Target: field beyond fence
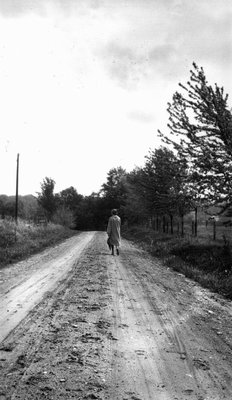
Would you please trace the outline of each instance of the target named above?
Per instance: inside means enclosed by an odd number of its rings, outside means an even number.
[[[171,218],[167,217],[161,217],[163,218],[156,217],[153,219],[152,226],[154,230],[163,233],[187,237],[185,238],[190,241],[197,239],[199,242],[206,243],[219,244],[223,244],[226,242],[232,242],[232,221],[230,218],[214,216],[210,216],[203,212],[198,212],[197,216],[193,213],[187,214],[183,219],[175,217]]]

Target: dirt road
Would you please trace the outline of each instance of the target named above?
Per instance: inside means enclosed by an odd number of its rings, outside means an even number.
[[[153,258],[124,239],[119,256],[110,256],[106,244],[106,234],[99,232],[86,232],[67,240],[62,244],[20,263],[11,266],[0,271],[0,373],[0,399],[53,399],[170,400],[209,400],[232,399],[232,307],[230,302],[201,288],[183,276],[164,267],[160,261]]]

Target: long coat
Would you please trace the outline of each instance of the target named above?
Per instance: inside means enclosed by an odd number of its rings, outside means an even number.
[[[109,237],[110,244],[115,246],[119,246],[120,244],[121,237],[120,234],[121,220],[119,216],[115,215],[114,215],[109,218],[107,229],[107,233]]]

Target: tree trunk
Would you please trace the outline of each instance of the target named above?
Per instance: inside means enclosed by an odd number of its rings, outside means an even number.
[[[216,240],[216,222],[214,219],[213,224],[213,240]]]
[[[194,226],[195,230],[194,228],[195,237],[197,237],[198,230],[198,226],[197,213],[197,207],[195,207],[195,217]]]
[[[163,233],[165,233],[165,216],[163,216]]]
[[[184,236],[184,216],[182,213],[181,218],[181,235]]]
[[[173,234],[173,215],[170,215],[170,222],[171,230],[171,234]]]

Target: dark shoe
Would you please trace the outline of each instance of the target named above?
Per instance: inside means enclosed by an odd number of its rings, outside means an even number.
[[[117,255],[119,255],[119,249],[116,249]]]

